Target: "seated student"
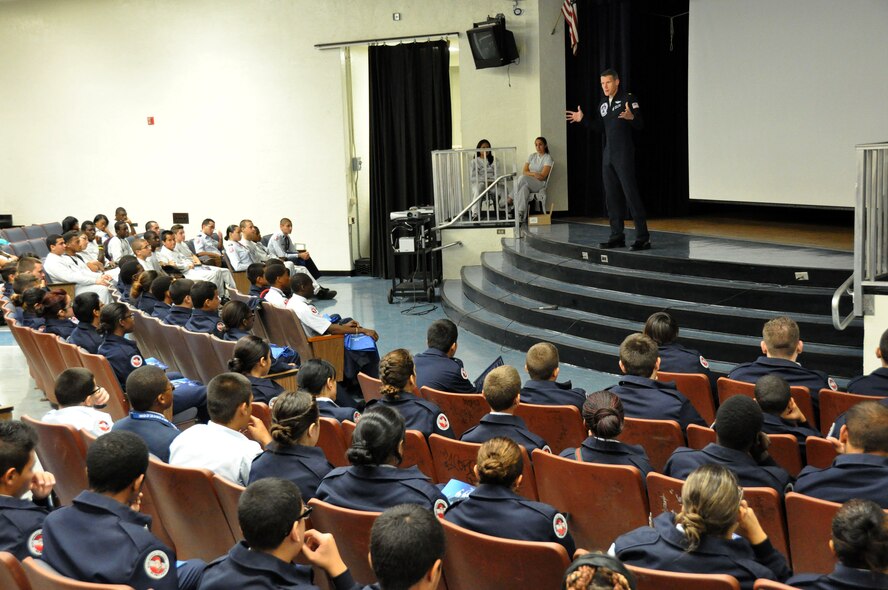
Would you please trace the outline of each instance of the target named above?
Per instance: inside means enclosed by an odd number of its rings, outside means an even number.
[[[223,373],[213,378],[207,386],[207,403],[210,419],[207,424],[197,424],[182,432],[170,445],[170,464],[185,467],[205,468],[242,486],[247,484],[253,459],[262,452],[262,448],[271,441],[271,437],[261,420],[251,415],[252,394],[249,381],[242,375],[235,373]],[[252,440],[241,434],[241,430],[248,430]]]
[[[573,405],[582,411],[583,404],[586,398],[586,391],[580,388],[572,388],[571,381],[557,382],[557,377],[559,373],[559,354],[557,349],[553,344],[546,342],[542,342],[532,345],[526,354],[525,365],[525,371],[530,375],[530,380],[524,384],[521,390],[521,395],[523,403],[542,405]]]
[[[218,312],[221,302],[217,290],[216,285],[208,281],[195,281],[190,290],[190,298],[193,306],[191,316],[184,326],[187,331],[210,334],[221,339],[223,332],[220,328],[221,321]]]
[[[156,279],[160,276],[156,271],[144,271],[135,282],[131,290],[131,300],[139,310],[150,316],[153,312],[158,301],[151,291],[151,286]]]
[[[567,448],[561,452],[560,456],[585,462],[613,465],[629,465],[640,469],[643,480],[653,469],[644,448],[638,445],[630,445],[617,440],[623,428],[624,418],[623,406],[619,397],[609,391],[599,391],[591,394],[587,397],[583,407],[583,417],[588,433],[588,437],[579,448]]]
[[[62,289],[55,289],[44,294],[41,304],[41,315],[44,320],[44,325],[42,331],[53,334],[63,339],[67,339],[75,329],[76,325],[71,319],[72,315],[71,300],[69,295]]]
[[[24,324],[24,316],[25,312],[23,295],[26,290],[33,289],[39,289],[39,299],[37,290],[33,295],[38,305],[42,302],[42,295],[47,291],[38,285],[39,280],[35,275],[19,273],[14,280],[13,285],[13,294],[9,301],[13,304],[12,318],[22,327]],[[39,319],[42,323],[42,318],[34,317],[34,319]]]
[[[16,277],[24,275],[31,275],[37,278],[38,282],[35,286],[44,287],[46,282],[46,278],[41,259],[30,253],[25,253],[19,260],[16,266]]]
[[[754,400],[742,395],[736,395],[726,400],[718,409],[714,426],[718,442],[709,444],[701,450],[680,447],[674,451],[664,467],[663,474],[685,480],[700,464],[717,463],[729,468],[737,475],[741,485],[748,487],[771,487],[782,495],[791,481],[789,474],[776,463],[767,452],[768,441],[766,435],[762,432],[763,416],[762,410]]]
[[[791,574],[785,558],[771,545],[754,512],[743,498],[743,492],[734,473],[723,465],[707,464],[699,467],[690,474],[682,489],[681,510],[678,514],[667,511],[653,519],[653,528],[645,526],[620,536],[609,552],[627,564],[658,570],[689,573],[719,573],[734,576],[743,590],[752,590],[755,580],[761,578],[784,582]]]
[[[165,320],[170,311],[172,302],[169,292],[171,284],[175,280],[171,277],[166,275],[162,275],[155,278],[151,283],[150,290],[155,302],[150,316],[161,320]]]
[[[253,262],[250,252],[241,242],[241,231],[239,225],[231,225],[227,227],[225,237],[223,241],[223,247],[230,263],[233,271],[245,271],[249,265]]]
[[[120,264],[120,258],[126,255],[134,255],[134,252],[127,238],[130,234],[130,227],[123,221],[116,221],[113,226],[115,236],[110,238],[105,245],[105,252],[109,259]]]
[[[835,381],[822,372],[802,367],[797,361],[798,356],[802,353],[804,344],[800,339],[798,324],[789,317],[781,316],[770,320],[763,327],[763,339],[760,344],[762,353],[766,356],[761,356],[754,362],[739,365],[727,376],[731,379],[753,383],[764,374],[775,374],[783,378],[792,386],[808,386],[816,412],[819,406],[819,390],[825,388],[837,390]]]
[[[432,513],[414,504],[404,504],[387,509],[374,521],[370,534],[370,562],[378,582],[378,590],[436,590],[442,577],[442,561],[445,551],[444,529]]]
[[[665,372],[682,373],[698,373],[706,375],[710,381],[710,388],[717,403],[717,378],[710,372],[708,360],[696,350],[685,347],[677,342],[679,334],[679,326],[675,319],[666,311],[656,312],[649,316],[644,326],[643,333],[653,339],[657,344],[661,362],[660,370]]]
[[[350,406],[340,406],[333,400],[339,398],[335,367],[329,362],[323,359],[311,359],[302,364],[297,375],[297,384],[299,389],[306,391],[314,397],[317,403],[321,416],[335,419],[339,421],[350,420],[357,423],[361,416],[358,410]]]
[[[846,423],[847,416],[847,412],[845,412],[836,417],[827,434],[827,438],[838,440],[841,429]],[[888,408],[888,397],[877,400],[882,405]]]
[[[413,359],[407,349],[396,349],[386,354],[379,363],[380,393],[382,397],[367,404],[367,407],[378,404],[385,405],[395,409],[403,416],[407,429],[418,430],[427,438],[434,433],[450,438],[455,438],[447,417],[435,403],[418,397]]]
[[[623,374],[618,384],[608,389],[619,396],[623,404],[626,416],[634,418],[666,420],[676,420],[684,431],[689,424],[708,426],[687,398],[676,389],[674,383],[666,383],[656,380],[660,362],[657,345],[650,337],[637,333],[627,336],[621,344],[619,366]]]
[[[266,268],[266,264],[262,262],[253,263],[247,267],[247,277],[251,285],[250,289],[248,293],[249,296],[259,298],[264,290],[269,286],[264,276]]]
[[[49,251],[44,262],[45,271],[57,282],[74,283],[75,287],[75,294],[88,291],[96,292],[105,303],[111,301],[110,285],[113,285],[113,278],[109,275],[96,272],[89,269],[86,262],[79,255],[82,245],[78,232],[71,231],[61,236],[54,234],[47,237],[46,241]]]
[[[185,243],[185,235],[183,226],[176,224],[170,230],[161,232],[162,245],[157,248],[154,254],[160,265],[167,273],[193,280],[208,280],[216,284],[219,292],[224,294],[227,289],[234,289],[233,277],[228,269],[205,265],[191,251]]]
[[[299,557],[304,557],[311,565],[319,567],[329,575],[336,590],[359,590],[340,556],[333,535],[305,529],[305,520],[313,509],[304,504],[297,486],[291,482],[277,478],[267,478],[252,484],[245,490],[238,504],[238,519],[245,539],[234,545],[227,555],[207,564],[200,586],[200,590],[229,590],[234,588],[255,589],[315,589],[311,567],[292,563]]]
[[[13,289],[13,283],[16,273],[17,262],[12,260],[3,260],[0,269],[0,280],[3,284],[3,294],[7,299],[11,298],[14,292]],[[5,253],[0,252],[0,257],[4,257]]]
[[[441,391],[455,393],[478,393],[474,383],[470,380],[461,360],[456,357],[458,332],[455,324],[450,319],[442,319],[432,322],[427,331],[427,350],[416,355],[417,385],[419,389],[425,386]]]
[[[875,351],[876,356],[880,361],[880,367],[876,369],[868,375],[863,375],[850,380],[847,387],[848,392],[861,395],[880,396],[888,396],[888,330],[884,330],[880,339],[878,348]]]
[[[102,304],[97,294],[93,293],[82,293],[74,298],[72,309],[74,316],[78,319],[78,323],[68,338],[67,342],[78,346],[92,354],[98,354],[98,349],[102,341],[102,337],[98,332]]]
[[[204,566],[203,561],[195,560],[177,564],[175,553],[150,532],[151,518],[139,512],[143,486],[149,460],[148,448],[138,436],[129,432],[112,432],[99,438],[88,448],[86,460],[89,490],[81,492],[73,501],[72,505],[58,509],[47,516],[43,528],[43,560],[60,574],[84,582],[128,585],[138,590],[161,590],[196,589]]]
[[[312,277],[316,279],[321,277],[321,273],[315,264],[307,250],[298,250],[295,243],[291,242],[290,235],[292,231],[292,223],[287,217],[280,220],[280,230],[272,235],[269,240],[267,248],[270,255],[278,257],[284,260],[288,260],[299,266],[306,268]],[[322,289],[317,293],[318,299],[332,299],[327,289]]]
[[[256,312],[243,302],[233,300],[227,302],[222,308],[219,316],[224,328],[221,338],[227,341],[237,341],[246,336],[250,336],[255,320]],[[292,359],[292,363],[285,360],[283,354],[279,359],[272,358],[271,368],[267,373],[279,373],[293,370],[299,366],[299,354],[292,350],[286,357]]]
[[[151,453],[165,462],[169,462],[170,444],[180,433],[179,429],[166,418],[163,412],[173,405],[173,387],[163,370],[153,366],[142,366],[135,370],[127,377],[126,392],[130,405],[130,411],[128,416],[114,423],[112,430],[133,432],[145,441]]]
[[[276,397],[284,393],[285,389],[272,379],[267,378],[272,362],[270,348],[267,342],[255,335],[247,335],[238,340],[235,347],[233,356],[228,362],[229,370],[244,376],[250,383],[254,401],[262,402],[268,404]]]
[[[495,437],[506,437],[525,447],[529,455],[537,448],[551,453],[551,450],[542,438],[530,431],[521,417],[513,415],[521,400],[520,394],[521,386],[520,376],[514,367],[504,365],[496,368],[489,372],[484,381],[483,394],[492,411],[480,419],[480,423],[467,430],[461,437],[461,441],[476,443],[483,443]]]
[[[205,264],[210,264],[214,266],[223,267],[221,260],[221,249],[222,247],[220,237],[215,231],[215,223],[213,219],[208,218],[203,220],[201,226],[201,230],[192,241],[197,257]]]
[[[762,430],[765,434],[793,434],[798,440],[804,458],[805,442],[808,436],[821,437],[820,432],[810,426],[805,415],[800,410],[791,396],[790,387],[786,381],[777,375],[765,375],[757,380],[754,391],[755,398],[762,410],[764,419]]]
[[[262,299],[271,304],[281,307],[285,307],[290,296],[287,292],[290,287],[290,271],[282,264],[275,264],[270,260],[266,264],[264,277],[267,287],[263,292]]]
[[[824,575],[820,574],[804,574],[796,575],[787,581],[787,585],[804,590],[883,590],[888,587],[888,518],[883,510],[874,501],[854,499],[844,503],[833,518],[831,538],[828,543],[831,550],[838,560],[832,573]]]
[[[150,271],[161,272],[161,266],[154,255],[150,244],[147,239],[141,238],[137,238],[131,243],[137,260],[146,272]]]
[[[352,466],[333,469],[322,481],[317,490],[316,499],[342,507],[365,511],[381,511],[396,505],[405,503],[418,504],[428,509],[433,509],[436,515],[442,516],[448,505],[447,500],[440,491],[418,467],[398,468],[403,456],[406,427],[403,417],[392,408],[382,405],[376,405],[366,411],[357,424],[347,457]]]
[[[884,508],[888,508],[888,495],[885,490],[888,485],[888,407],[875,401],[856,404],[846,412],[846,421],[839,434],[838,455],[830,467],[822,468],[807,466],[799,473],[795,487],[796,492],[832,502],[843,502],[853,498],[874,500]]]
[[[27,289],[22,293],[21,302],[22,313],[21,326],[38,330],[44,326],[45,321],[42,315],[42,302],[47,290],[40,287],[32,287]]]
[[[94,216],[93,221],[96,227],[96,237],[102,244],[111,237],[107,230],[110,222],[107,216],[101,213]]]
[[[565,571],[563,586],[564,590],[637,590],[637,583],[634,575],[621,561],[614,556],[598,552],[586,552],[578,551],[577,556]]]
[[[144,268],[140,265],[136,259],[124,256],[119,263],[120,272],[118,276],[117,287],[120,294],[120,301],[126,303],[132,303],[132,289],[133,285],[144,271]],[[108,302],[103,300],[104,304]]]
[[[454,502],[445,514],[444,519],[466,529],[488,535],[517,540],[558,543],[564,547],[568,555],[573,555],[576,546],[569,532],[567,518],[550,505],[529,500],[517,494],[516,490],[521,483],[523,466],[523,459],[517,444],[509,438],[495,437],[483,443],[477,454],[477,463],[473,468],[479,484],[465,499]]]
[[[193,306],[190,293],[195,282],[188,279],[177,279],[170,285],[169,289],[170,299],[172,304],[169,311],[163,320],[164,324],[180,326],[184,327],[191,318]]]
[[[306,500],[313,498],[321,481],[333,468],[326,458],[322,449],[316,447],[320,433],[320,416],[317,404],[308,392],[300,391],[287,391],[276,398],[272,411],[272,424],[270,430],[272,441],[267,446],[266,450],[253,460],[249,478],[250,483],[268,477],[279,477],[290,480],[299,486],[302,496]]]
[[[42,552],[42,527],[44,519],[49,512],[48,502],[55,480],[52,473],[34,470],[36,459],[35,449],[38,439],[36,431],[29,425],[17,420],[0,421],[0,551],[11,552],[19,561],[29,556],[39,558]],[[33,501],[21,498],[30,491]]]
[[[93,405],[101,405],[108,401],[109,395],[103,388],[96,386],[93,374],[88,370],[79,366],[62,371],[56,379],[55,385],[56,395],[60,408],[49,411],[40,419],[44,422],[52,424],[68,424],[77,429],[83,429],[97,437],[107,433],[112,429],[113,419],[109,414],[95,409]]]

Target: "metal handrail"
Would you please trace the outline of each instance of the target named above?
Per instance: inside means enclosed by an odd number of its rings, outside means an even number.
[[[853,273],[833,294],[831,304],[833,326],[838,330],[844,330],[853,320],[855,316],[855,312],[853,308],[849,314],[844,318],[840,317],[840,309],[839,311],[840,300],[843,295],[849,295],[854,297],[854,292],[850,288],[856,279]]]
[[[490,190],[496,187],[498,183],[507,178],[513,178],[517,175],[516,171],[499,176],[465,207],[458,214],[453,216],[450,220],[431,229],[430,231],[438,231],[449,227],[458,221],[475,205],[479,203],[487,194]],[[518,227],[518,223],[516,219],[516,228]]]

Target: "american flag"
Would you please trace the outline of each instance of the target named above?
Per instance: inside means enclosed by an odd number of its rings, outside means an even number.
[[[577,25],[576,0],[564,0],[561,10],[569,30],[572,53],[576,56],[579,41]]]

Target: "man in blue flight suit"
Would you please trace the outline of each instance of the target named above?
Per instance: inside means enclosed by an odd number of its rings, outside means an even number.
[[[22,560],[29,556],[36,558],[41,556],[43,544],[42,525],[49,511],[49,497],[55,481],[51,473],[34,470],[36,455],[34,451],[38,439],[36,431],[29,425],[17,420],[0,421],[0,550],[12,553],[17,559]],[[21,497],[30,490],[33,501]]]
[[[796,492],[829,501],[841,503],[853,498],[869,499],[888,509],[888,413],[886,405],[873,401],[859,403],[846,412],[846,423],[840,430],[837,448],[840,454],[828,468],[805,467],[799,474],[795,488]]]
[[[190,292],[195,282],[188,279],[178,279],[171,284],[169,290],[172,305],[167,315],[162,321],[166,324],[184,327],[191,318],[193,306],[191,299]]]
[[[572,405],[576,407],[582,412],[582,407],[586,399],[586,391],[580,388],[573,388],[571,381],[557,382],[559,371],[559,354],[557,349],[553,344],[546,342],[541,342],[531,346],[526,355],[524,370],[530,375],[530,380],[524,384],[521,390],[521,398],[524,403],[542,405]]]
[[[786,381],[777,375],[765,375],[756,382],[754,394],[756,400],[763,412],[764,421],[762,429],[765,434],[792,434],[798,439],[803,459],[805,456],[805,443],[808,436],[821,437],[821,433],[809,425],[807,419],[791,397],[790,387]]]
[[[789,474],[776,463],[767,452],[767,437],[762,431],[763,417],[762,410],[754,400],[742,395],[735,395],[724,402],[717,410],[715,426],[718,442],[709,444],[701,450],[678,447],[664,466],[663,474],[684,480],[698,467],[707,463],[717,463],[729,468],[736,474],[741,485],[748,487],[771,487],[782,495],[791,481]]]
[[[298,557],[304,557],[310,564],[321,568],[329,575],[336,590],[358,589],[339,553],[333,536],[313,529],[306,531],[305,520],[313,509],[304,505],[299,489],[293,482],[278,478],[266,478],[248,485],[238,504],[238,519],[245,538],[231,549],[228,554],[207,565],[200,586],[201,590],[227,590],[236,588],[315,588],[311,566],[293,564]]]
[[[888,396],[888,329],[882,335],[880,339],[879,346],[875,352],[876,356],[880,359],[881,366],[868,375],[859,376],[851,380],[848,384],[847,391],[861,395],[880,396]]]
[[[217,291],[217,287],[214,283],[207,281],[196,281],[190,289],[190,298],[193,305],[190,320],[183,326],[187,331],[210,334],[222,340],[224,332],[224,326],[219,316],[219,307],[221,302]]]
[[[483,417],[479,424],[469,429],[461,436],[460,440],[475,443],[483,443],[495,437],[506,437],[525,447],[529,455],[537,448],[551,453],[551,450],[542,438],[530,431],[521,417],[513,415],[521,400],[520,395],[521,385],[519,373],[514,367],[504,365],[494,369],[486,376],[483,386],[483,394],[492,411]]]
[[[89,490],[80,493],[69,506],[54,511],[44,520],[43,535],[44,548],[42,559],[62,575],[84,582],[130,585],[137,590],[168,590],[197,588],[205,564],[199,560],[192,560],[177,566],[176,554],[150,532],[151,518],[139,512],[149,453],[146,444],[134,433],[113,431],[100,437],[89,448],[86,459]]]
[[[642,129],[643,122],[637,99],[630,93],[619,90],[620,80],[616,71],[607,68],[599,77],[604,97],[599,106],[599,116],[585,117],[579,105],[576,111],[566,111],[566,119],[572,123],[581,123],[606,136],[603,151],[602,175],[605,188],[606,203],[610,226],[609,240],[600,244],[602,248],[625,247],[624,220],[626,202],[635,225],[636,239],[631,247],[632,251],[650,249],[650,235],[647,228],[644,206],[638,188],[635,171],[635,153],[632,131]]]
[[[111,431],[128,431],[137,434],[147,445],[151,453],[165,462],[169,462],[169,446],[181,431],[164,416],[164,411],[173,405],[173,388],[163,369],[147,365],[137,369],[130,374],[126,382],[126,392],[131,408],[128,416],[114,423]]]
[[[414,504],[406,504],[387,509],[375,520],[370,533],[370,561],[378,582],[378,589],[409,588],[413,590],[434,590],[438,587],[442,574],[442,561],[445,551],[445,538],[443,528],[438,519],[428,510]]]
[[[623,374],[618,384],[608,389],[621,398],[626,417],[677,421],[684,431],[689,424],[707,425],[687,398],[675,389],[675,384],[656,381],[660,363],[657,344],[649,337],[637,332],[626,337],[620,346],[620,358],[619,365]]]
[[[441,319],[432,323],[427,330],[427,344],[428,348],[425,352],[415,355],[414,360],[417,378],[417,389],[426,386],[441,391],[455,393],[478,393],[474,383],[470,380],[461,360],[455,357],[457,346],[458,331],[456,325],[448,319]]]
[[[781,316],[770,320],[763,327],[763,339],[760,344],[762,352],[765,356],[760,356],[755,362],[738,365],[728,376],[730,379],[752,383],[765,374],[775,374],[783,378],[791,386],[803,386],[808,387],[815,410],[819,409],[819,390],[826,388],[837,390],[835,381],[822,372],[802,367],[797,361],[798,356],[802,353],[804,344],[800,339],[798,323],[786,316]]]

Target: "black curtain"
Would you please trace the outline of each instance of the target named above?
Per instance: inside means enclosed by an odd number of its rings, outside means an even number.
[[[387,227],[390,212],[404,210],[412,206],[433,204],[431,151],[452,148],[452,126],[449,72],[449,50],[447,41],[403,44],[395,46],[370,46],[369,51],[370,107],[370,178],[371,274],[391,278],[393,270],[389,265],[389,239]]]
[[[600,86],[600,73],[607,68],[615,69],[620,75],[620,89],[632,92],[638,100],[644,115],[645,128],[635,134],[637,174],[641,193],[649,217],[680,216],[688,213],[687,70],[688,30],[688,0],[577,0],[577,15],[580,43],[576,57],[570,52],[569,39],[565,34],[567,109],[574,110],[579,104],[587,116],[597,116],[597,106],[603,95]],[[577,216],[605,216],[606,212],[601,172],[602,136],[573,123],[568,129],[567,139],[569,215]]]

